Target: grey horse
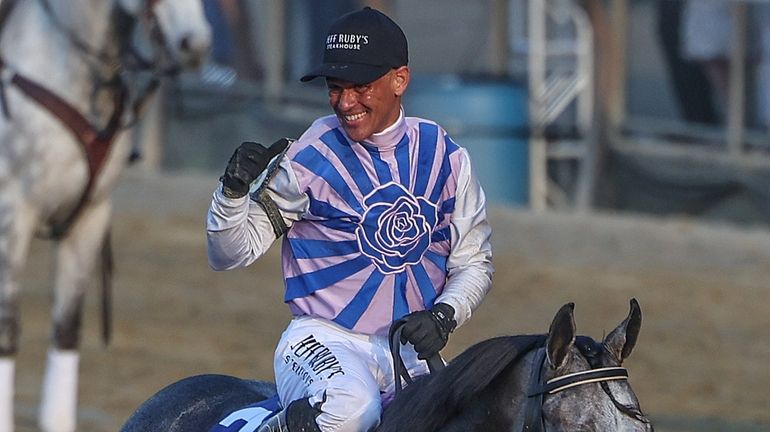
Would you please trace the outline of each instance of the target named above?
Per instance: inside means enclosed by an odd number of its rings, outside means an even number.
[[[210,29],[199,0],[1,0],[0,5],[0,432],[12,432],[14,420],[14,379],[20,318],[18,300],[20,271],[24,268],[31,239],[36,235],[54,240],[53,302],[53,328],[43,385],[39,422],[43,432],[73,432],[76,426],[79,334],[84,291],[87,282],[101,269],[105,287],[110,279],[108,232],[111,215],[110,194],[128,160],[131,144],[124,133],[150,99],[162,76],[202,62],[210,44]]]
[[[643,413],[628,380],[628,372],[621,365],[634,348],[641,326],[641,310],[636,300],[631,300],[629,315],[599,343],[588,336],[577,336],[572,304],[566,304],[557,312],[546,335],[526,335],[499,337],[483,341],[467,349],[439,371],[419,378],[405,387],[385,409],[377,432],[453,432],[484,431],[566,432],[585,431],[652,432],[654,427]],[[241,432],[257,430],[260,421],[269,415],[268,409],[258,405],[258,401],[268,401],[275,407],[275,388],[271,383],[247,380],[225,375],[198,375],[170,384],[142,404],[122,427],[121,432]]]

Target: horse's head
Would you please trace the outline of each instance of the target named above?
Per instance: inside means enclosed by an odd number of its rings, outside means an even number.
[[[544,391],[538,398],[542,397],[542,421],[547,431],[587,431],[606,430],[638,432],[652,431],[653,427],[641,411],[637,398],[626,378],[628,373],[620,365],[630,354],[635,345],[641,324],[641,310],[636,300],[632,299],[629,315],[600,344],[586,336],[576,336],[573,312],[574,305],[570,303],[562,307],[555,316],[548,333],[544,353],[545,357],[535,355],[535,362],[542,361],[542,368],[536,364],[535,369],[541,372],[540,382]]]
[[[145,39],[152,43],[156,65],[167,71],[174,71],[182,68],[199,66],[208,53],[211,41],[211,31],[205,16],[201,1],[195,0],[116,0],[121,9],[126,12],[128,16],[139,22],[146,32]]]

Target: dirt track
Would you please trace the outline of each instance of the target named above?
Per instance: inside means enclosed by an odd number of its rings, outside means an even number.
[[[512,231],[522,228],[513,212],[495,211],[492,219],[497,250],[494,290],[471,322],[456,333],[445,353],[448,359],[477,340],[497,335],[545,331],[555,311],[566,302],[575,301],[578,331],[599,338],[626,317],[630,297],[639,299],[645,317],[641,337],[627,365],[643,408],[657,423],[657,431],[770,431],[770,392],[770,317],[770,266],[757,251],[753,260],[699,265],[655,262],[655,253],[634,261],[632,246],[615,245],[627,262],[611,262],[574,243],[574,260],[561,243],[547,247],[533,239]],[[114,237],[117,271],[115,283],[114,341],[105,349],[99,340],[97,292],[88,293],[81,365],[80,432],[116,431],[136,406],[164,385],[191,374],[214,372],[270,380],[272,347],[289,316],[282,302],[277,246],[269,255],[248,269],[219,273],[211,271],[206,264],[203,219],[216,176],[160,179],[131,171],[117,192]],[[25,274],[22,295],[22,343],[17,376],[17,421],[22,432],[34,430],[34,420],[49,329],[49,244],[35,242]],[[527,250],[526,241],[538,244],[539,250]],[[671,253],[671,243],[665,243],[660,254]],[[699,229],[683,229],[684,238]]]

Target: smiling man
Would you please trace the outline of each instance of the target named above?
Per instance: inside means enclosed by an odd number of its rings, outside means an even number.
[[[484,194],[472,169],[467,151],[455,144],[440,126],[429,120],[405,116],[400,102],[410,82],[407,39],[397,24],[377,10],[366,8],[340,17],[329,29],[322,64],[301,79],[325,78],[333,115],[317,119],[296,142],[284,139],[267,148],[247,141],[236,149],[213,196],[207,219],[209,264],[217,271],[246,266],[264,254],[275,240],[283,235],[282,264],[285,281],[284,299],[294,315],[276,348],[274,363],[278,394],[285,409],[258,432],[290,431],[357,432],[375,429],[382,413],[381,397],[395,389],[393,366],[389,353],[388,330],[395,321],[403,319],[404,362],[412,376],[428,372],[424,361],[441,351],[455,327],[466,322],[490,289],[492,272],[490,237]]]

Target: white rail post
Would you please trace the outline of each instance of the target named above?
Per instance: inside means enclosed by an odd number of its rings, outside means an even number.
[[[547,47],[546,34],[546,0],[530,0],[528,14],[528,32],[529,36],[528,67],[530,137],[529,146],[529,166],[530,176],[529,193],[530,207],[536,211],[544,211],[547,207],[547,191],[548,185],[547,162],[547,145],[544,135],[545,124],[543,120],[545,104],[546,54]]]

